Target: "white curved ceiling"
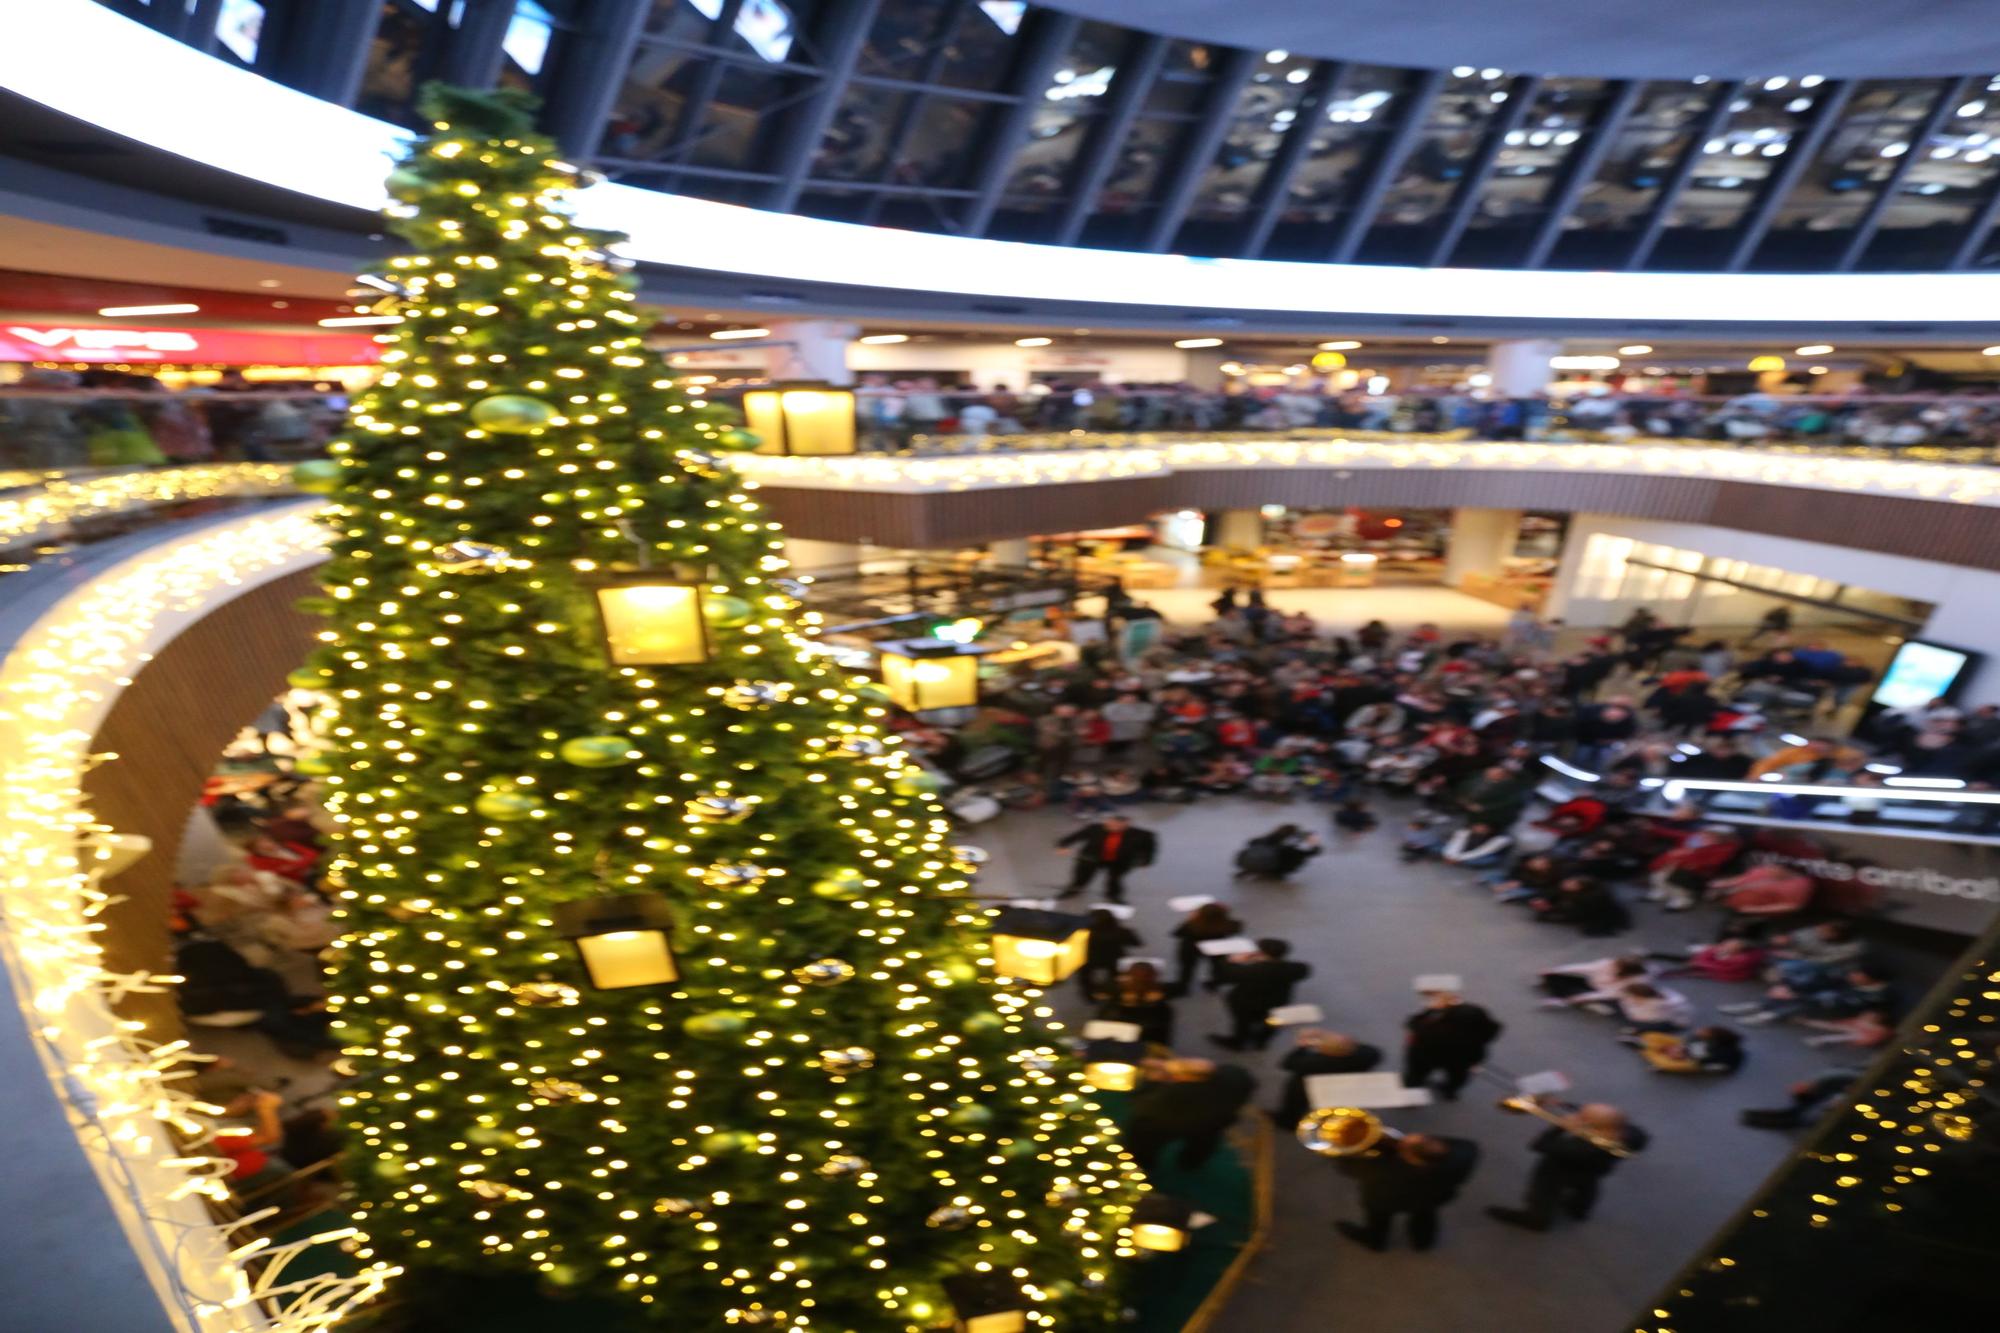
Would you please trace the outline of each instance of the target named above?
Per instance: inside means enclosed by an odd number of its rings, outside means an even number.
[[[1100,20],[1200,41],[1423,68],[1498,67],[1510,73],[1652,78],[1800,76],[1910,77],[2000,73],[2000,4],[1993,0],[1928,0],[1908,6],[1871,0],[1680,0],[1673,4],[1589,3],[1558,0],[1036,0],[1053,8]]]
[[[2000,309],[2000,274],[1742,274],[1441,269],[1199,258],[961,238],[766,212],[623,185],[599,185],[578,198],[577,220],[628,234],[623,253],[643,262],[822,283],[1112,305],[1342,314],[1672,323],[1686,327],[1759,321],[1811,326],[1896,323],[1992,326]],[[383,181],[408,132],[208,57],[89,0],[42,0],[13,19],[7,42],[0,42],[0,86],[68,115],[160,150],[326,201],[372,210],[385,203]]]

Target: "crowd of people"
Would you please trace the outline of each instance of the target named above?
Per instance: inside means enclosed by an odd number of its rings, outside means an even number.
[[[174,391],[152,376],[119,372],[33,369],[12,384],[0,386],[0,467],[50,469],[231,461],[286,461],[318,455],[345,423],[346,393],[331,383],[253,384],[236,371],[225,372],[215,385]]]
[[[1135,953],[1128,880],[1167,854],[1144,822],[1146,806],[1236,794],[1288,805],[1288,820],[1250,839],[1235,859],[1238,876],[1281,880],[1347,839],[1394,838],[1404,859],[1456,867],[1469,890],[1553,928],[1551,939],[1607,941],[1604,958],[1551,966],[1533,977],[1548,1008],[1608,1019],[1603,1036],[1664,1077],[1726,1080],[1751,1058],[1747,1029],[1784,1025],[1810,1045],[1866,1050],[1890,1040],[1903,998],[1889,964],[1852,919],[1815,909],[1815,882],[1801,871],[1756,857],[1746,828],[1717,820],[1701,804],[1663,800],[1661,777],[1762,776],[1868,788],[1895,764],[1989,780],[2000,710],[1931,706],[1877,717],[1873,742],[1779,736],[1758,710],[1775,689],[1806,693],[1822,716],[1872,677],[1870,670],[1794,631],[1782,613],[1734,641],[1706,640],[1640,612],[1615,631],[1558,651],[1578,635],[1518,614],[1500,637],[1368,624],[1353,635],[1327,635],[1306,615],[1275,610],[1260,595],[1223,593],[1206,625],[1164,632],[1155,647],[1126,662],[1093,646],[1075,666],[1015,682],[960,728],[909,723],[911,743],[948,771],[1011,746],[1019,769],[978,789],[1007,807],[1068,809],[1081,823],[1060,840],[1074,867],[1061,896],[1078,899],[1102,880],[1081,987],[1099,1019],[1135,1024],[1162,1052],[1135,1098],[1132,1132],[1142,1164],[1183,1143],[1182,1167],[1200,1163],[1255,1090],[1255,1076],[1239,1064],[1186,1055],[1174,1008],[1197,986],[1220,991],[1230,1027],[1208,1038],[1221,1052],[1253,1052],[1287,1039],[1273,1116],[1288,1131],[1309,1107],[1305,1081],[1317,1073],[1367,1072],[1384,1059],[1379,1038],[1306,1024],[1291,1036],[1272,1022],[1313,970],[1288,939],[1253,936],[1235,909],[1209,898],[1176,902],[1174,975]],[[1536,1229],[1589,1213],[1596,1182],[1647,1139],[1616,1107],[1589,1104],[1555,1110],[1523,1205],[1493,1212],[1499,1220]],[[1473,1145],[1412,1134],[1348,1168],[1363,1177],[1364,1217],[1349,1237],[1379,1245],[1389,1212],[1409,1212],[1413,1243],[1435,1243],[1437,1215],[1477,1158]],[[1456,1098],[1504,1035],[1490,1012],[1440,985],[1405,1024],[1402,1080]],[[1700,909],[1713,914],[1707,938],[1670,952],[1618,944],[1646,914]],[[1740,988],[1742,998],[1705,1013],[1676,983],[1691,976]],[[1593,780],[1558,791],[1545,756]],[[1804,1109],[1747,1112],[1746,1123],[1795,1123]],[[1210,958],[1203,943],[1248,939],[1255,945]],[[1809,814],[1812,801],[1779,794],[1785,816]],[[1152,614],[1129,602],[1111,607],[1112,619]]]
[[[1987,397],[1852,395],[1822,398],[1757,393],[1723,396],[1602,393],[1561,398],[1504,398],[1453,390],[1333,391],[1311,378],[1284,385],[1254,385],[1238,380],[1216,389],[1181,383],[1118,383],[1054,378],[1019,389],[923,376],[902,378],[876,373],[862,375],[857,398],[864,448],[945,451],[1001,437],[1080,431],[1109,434],[1157,431],[1265,432],[1335,430],[1399,433],[1460,432],[1471,438],[1536,441],[1666,439],[1868,447],[1887,451],[1912,447],[1991,448],[2000,444],[2000,401]]]

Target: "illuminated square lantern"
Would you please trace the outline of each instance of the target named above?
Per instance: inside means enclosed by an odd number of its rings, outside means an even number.
[[[1125,1092],[1134,1090],[1139,1083],[1140,1065],[1146,1051],[1145,1043],[1098,1039],[1087,1043],[1084,1050],[1085,1065],[1084,1072],[1086,1082],[1096,1090]]]
[[[978,657],[988,650],[983,645],[963,644],[932,638],[887,641],[877,646],[883,685],[895,704],[912,712],[974,707],[979,701]]]
[[[996,1271],[957,1273],[944,1279],[942,1285],[953,1306],[956,1318],[953,1327],[954,1333],[1025,1333],[1027,1309],[1019,1283]]]
[[[1159,1252],[1178,1252],[1186,1247],[1191,1236],[1194,1208],[1185,1201],[1157,1193],[1152,1193],[1143,1197],[1134,1207],[1130,1225],[1133,1244],[1141,1249]]]
[[[554,911],[557,932],[572,943],[594,989],[606,990],[668,984],[680,979],[670,942],[671,921],[665,900],[652,893],[588,899],[559,904]]]
[[[593,583],[603,641],[611,664],[622,667],[690,665],[706,662],[711,654],[702,603],[703,593],[700,583],[665,573],[655,575],[640,571],[600,578]]]
[[[1042,985],[1054,985],[1074,974],[1086,961],[1090,921],[1084,916],[1039,909],[1014,907],[1002,911],[993,923],[992,946],[998,974]]]
[[[742,402],[746,428],[762,438],[757,453],[792,455],[840,455],[856,453],[857,439],[855,398],[852,391],[821,382],[782,382],[744,391]]]

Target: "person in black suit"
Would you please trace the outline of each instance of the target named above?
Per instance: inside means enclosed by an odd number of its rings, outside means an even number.
[[[1448,991],[1425,992],[1426,1007],[1406,1020],[1407,1039],[1403,1077],[1405,1087],[1426,1087],[1434,1075],[1444,1075],[1439,1091],[1446,1100],[1456,1100],[1472,1069],[1485,1059],[1489,1044],[1501,1034],[1502,1026],[1487,1011]]]
[[[1106,816],[1099,821],[1079,829],[1057,842],[1060,848],[1075,848],[1075,867],[1069,884],[1060,896],[1069,897],[1081,894],[1101,869],[1106,875],[1106,898],[1112,902],[1124,903],[1124,876],[1132,870],[1152,864],[1157,851],[1157,838],[1152,832],[1132,826],[1129,821],[1119,816]]]
[[[1405,1214],[1411,1248],[1420,1251],[1432,1250],[1438,1238],[1440,1208],[1455,1198],[1476,1167],[1480,1150],[1472,1140],[1407,1133],[1390,1144],[1364,1154],[1339,1160],[1336,1167],[1358,1183],[1365,1223],[1338,1221],[1335,1228],[1349,1239],[1377,1251],[1385,1248],[1395,1215]]]
[[[1147,1063],[1147,1079],[1132,1096],[1130,1117],[1123,1133],[1124,1145],[1137,1164],[1149,1174],[1162,1153],[1176,1142],[1180,1143],[1179,1164],[1186,1169],[1197,1169],[1213,1155],[1223,1135],[1255,1091],[1255,1077],[1242,1067],[1201,1059],[1177,1058]]]
[[[1211,1035],[1211,1041],[1229,1050],[1264,1049],[1275,1034],[1267,1020],[1271,1010],[1290,1003],[1296,984],[1311,974],[1311,965],[1289,959],[1290,944],[1282,939],[1259,939],[1257,951],[1222,960],[1215,968],[1214,977],[1226,987],[1225,1001],[1232,1019],[1232,1033]]]
[[[1346,1035],[1307,1027],[1298,1032],[1296,1048],[1285,1055],[1280,1065],[1289,1074],[1278,1106],[1269,1113],[1281,1130],[1288,1133],[1294,1130],[1310,1108],[1305,1080],[1316,1075],[1362,1073],[1373,1071],[1383,1056],[1379,1048],[1358,1042]]]
[[[1551,1126],[1530,1143],[1531,1150],[1541,1155],[1531,1173],[1522,1208],[1490,1207],[1486,1211],[1497,1220],[1537,1232],[1549,1230],[1559,1208],[1578,1221],[1587,1219],[1595,1205],[1601,1180],[1615,1168],[1620,1158],[1599,1143],[1619,1144],[1628,1155],[1644,1148],[1650,1139],[1646,1131],[1630,1123],[1618,1108],[1601,1103],[1584,1105],[1565,1117],[1563,1126]]]

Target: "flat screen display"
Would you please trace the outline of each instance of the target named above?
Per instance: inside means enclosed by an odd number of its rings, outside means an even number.
[[[1910,640],[1903,643],[1883,673],[1872,696],[1872,702],[1891,709],[1914,707],[1951,694],[1973,662],[1975,654],[1926,642]]]

